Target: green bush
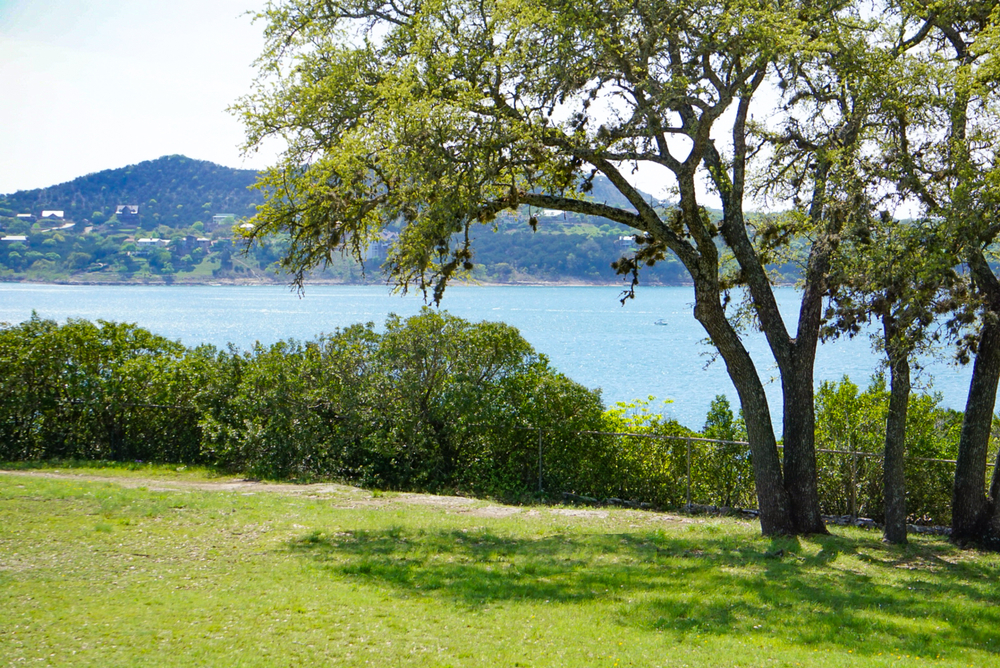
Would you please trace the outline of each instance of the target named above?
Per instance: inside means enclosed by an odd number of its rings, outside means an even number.
[[[709,439],[717,439],[723,442],[698,444],[702,454],[696,469],[699,473],[700,488],[714,500],[710,502],[717,506],[748,508],[756,506],[756,495],[753,476],[751,453],[746,443],[747,437],[746,428],[741,415],[734,418],[728,399],[723,395],[717,395],[710,405],[702,435]]]
[[[816,449],[844,451],[859,454],[818,453],[818,461],[821,508],[829,514],[850,514],[852,493],[858,515],[879,519],[884,515],[882,461],[889,396],[884,377],[876,376],[863,392],[845,376],[839,383],[823,382],[816,394]],[[956,456],[962,417],[960,412],[940,407],[940,394],[915,393],[910,398],[906,429],[906,502],[909,521],[946,525],[950,523],[954,464],[943,462],[928,462],[921,459],[953,460]]]
[[[218,364],[226,369],[227,385],[216,394],[229,397],[201,409],[205,453],[218,465],[259,477],[278,478],[332,477],[386,489],[462,490],[513,499],[531,493],[537,483],[536,427],[558,435],[600,426],[601,397],[555,372],[512,327],[501,323],[474,323],[427,309],[412,318],[389,317],[381,335],[371,325],[356,325],[305,344],[289,341],[240,353],[219,354]],[[554,485],[571,484],[594,464],[584,464],[590,452],[576,435],[548,453],[551,465],[545,474]]]
[[[668,438],[672,436],[693,437],[696,433],[649,409],[651,399],[626,403],[618,403],[604,414],[605,430],[610,433],[610,450],[613,455],[603,468],[605,478],[603,486],[594,490],[598,495],[651,503],[662,506],[678,506],[686,502],[687,456],[688,441]]]
[[[196,369],[183,346],[130,324],[70,320],[64,325],[35,317],[14,327],[0,328],[0,457],[9,460],[60,458],[162,461],[196,461],[200,450],[196,412],[190,402],[191,389],[197,387]]]
[[[688,468],[690,463],[690,500],[697,504],[737,507],[752,507],[755,503],[749,448],[744,444],[745,430],[740,419],[734,418],[726,398],[720,395],[713,401],[703,435],[691,430],[651,409],[652,399],[617,404],[599,416],[591,415],[589,433],[580,434],[569,431],[547,430],[543,433],[547,489],[568,491],[601,499],[616,498],[631,502],[644,502],[663,507],[679,507],[688,501]],[[556,475],[548,473],[559,450],[580,454],[564,457]],[[732,441],[727,443],[709,442],[705,438]]]
[[[543,492],[557,499],[562,492],[679,507],[688,500],[688,461],[692,502],[741,508],[755,506],[751,459],[744,426],[723,395],[712,401],[701,436],[652,410],[649,400],[617,405],[605,412],[599,395],[560,374],[511,327],[501,323],[474,323],[426,308],[413,318],[389,317],[381,334],[373,324],[355,325],[305,343],[289,340],[244,351],[203,346],[190,349],[131,324],[69,320],[64,325],[34,317],[16,326],[0,326],[0,459],[9,461],[51,458],[212,464],[259,478],[332,478],[384,489],[457,491],[515,500]],[[854,504],[860,516],[882,517],[881,457],[888,397],[883,378],[876,378],[864,392],[845,377],[840,383],[822,383],[816,395],[816,448],[849,452],[817,454],[821,508],[829,514],[848,514]],[[910,521],[949,523],[954,465],[924,459],[955,459],[962,414],[940,408],[938,395],[915,394],[911,399],[907,427],[907,501]]]
[[[307,477],[327,472],[325,446],[329,439],[330,426],[324,421],[323,407],[311,401],[322,374],[315,345],[305,346],[294,341],[283,341],[268,347],[257,345],[249,352],[232,356],[220,356],[218,360],[237,381],[229,386],[228,400],[216,405],[204,414],[200,423],[204,433],[204,448],[217,465],[259,478]]]

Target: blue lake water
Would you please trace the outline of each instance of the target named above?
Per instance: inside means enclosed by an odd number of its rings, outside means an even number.
[[[739,403],[721,360],[712,361],[711,348],[704,341],[706,335],[692,315],[693,289],[686,287],[644,287],[623,307],[618,300],[621,290],[616,287],[513,287],[457,286],[448,288],[441,308],[465,319],[504,321],[514,326],[563,373],[589,387],[602,389],[605,404],[655,396],[660,411],[693,428],[700,428],[713,396],[727,394],[735,407]],[[372,321],[381,326],[389,312],[410,316],[424,305],[419,295],[395,296],[382,286],[311,286],[302,297],[282,286],[79,286],[0,283],[0,322],[16,323],[29,318],[34,309],[40,317],[56,319],[79,318],[134,322],[157,333],[190,345],[209,343],[222,347],[230,342],[247,349],[256,341],[268,344],[286,338],[306,339],[355,323]],[[816,381],[840,379],[845,374],[864,387],[881,362],[866,337],[823,344],[817,356]],[[971,370],[944,361],[928,360],[918,381],[943,394],[945,406],[963,409]],[[767,385],[776,430],[780,430],[780,391],[776,368],[761,334],[748,334],[748,346]],[[796,312],[798,295],[794,289],[778,289],[779,302],[790,322]]]

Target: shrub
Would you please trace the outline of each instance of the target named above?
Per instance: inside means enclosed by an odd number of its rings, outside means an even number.
[[[130,324],[71,320],[64,325],[34,317],[18,326],[0,328],[0,456],[10,459],[62,458],[171,461],[197,459],[199,444],[197,415],[186,398],[194,384],[188,374],[183,346]]]
[[[389,317],[382,335],[371,324],[347,328],[305,344],[290,341],[221,356],[219,364],[228,369],[227,399],[202,408],[205,450],[218,465],[270,478],[330,476],[385,489],[465,490],[510,498],[529,494],[537,478],[537,449],[530,428],[540,427],[565,433],[598,425],[602,406],[598,395],[556,373],[511,326],[500,323],[473,323],[428,309],[411,318]],[[552,451],[549,475],[561,485],[588,453],[574,446]]]
[[[846,377],[838,383],[823,382],[816,394],[816,448],[860,453],[856,455],[818,453],[818,461],[821,505],[825,512],[833,514],[848,514],[853,493],[858,514],[879,519],[884,515],[882,461],[889,396],[884,378],[876,375],[864,393]],[[906,463],[907,511],[909,521],[950,524],[954,464],[921,460],[926,459],[953,460],[956,456],[962,416],[960,412],[940,407],[940,394],[914,393],[910,398],[906,429]]]

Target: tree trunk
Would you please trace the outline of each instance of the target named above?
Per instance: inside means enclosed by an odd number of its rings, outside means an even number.
[[[952,523],[951,540],[959,544],[983,542],[990,524],[995,524],[995,503],[998,481],[995,468],[991,498],[987,498],[985,486],[988,450],[998,383],[1000,379],[1000,323],[992,321],[983,326],[978,344],[960,437],[953,494]]]
[[[747,233],[740,201],[732,201],[726,213],[722,227],[723,235],[744,273],[761,329],[765,335],[780,372],[783,397],[783,475],[790,505],[795,534],[828,534],[820,512],[815,453],[814,414],[814,363],[821,321],[822,300],[832,245],[828,240],[815,241],[810,254],[795,338],[790,337],[779,309],[768,276]]]
[[[906,423],[911,385],[908,351],[899,351],[893,343],[896,334],[893,319],[889,316],[884,316],[883,321],[887,354],[890,368],[890,399],[886,427],[884,450],[884,498],[885,506],[884,529],[884,541],[896,544],[907,543],[905,493],[905,469],[904,464]]]
[[[815,240],[810,252],[800,305],[796,336],[781,346],[780,329],[773,337],[772,348],[781,373],[783,397],[783,433],[785,482],[792,501],[794,518],[799,533],[828,534],[820,513],[815,444],[814,368],[822,315],[823,296],[834,244],[828,237]],[[810,215],[817,220],[820,216],[818,205]],[[815,202],[822,202],[823,195],[815,194]]]
[[[1000,453],[999,451],[994,467],[990,495],[985,506],[984,513],[986,520],[977,540],[978,544],[988,549],[1000,551],[1000,504],[998,500],[1000,496]]]
[[[752,456],[762,534],[767,535],[783,535],[796,533],[796,528],[787,491],[785,487],[766,395],[753,361],[726,317],[716,292],[696,288],[695,316],[703,326],[722,356],[729,375],[740,397]]]
[[[1000,370],[1000,281],[993,272],[981,250],[975,249],[969,253],[967,260],[977,289],[986,299],[988,307],[984,324],[980,334],[960,437],[953,494],[953,511],[951,540],[957,544],[973,543],[996,549],[1000,548],[1000,506],[996,503],[1000,490],[1000,479],[995,468],[989,497],[985,491],[986,465]]]
[[[795,354],[790,368],[782,369],[783,415],[783,456],[785,485],[792,504],[792,510],[797,534],[828,534],[820,512],[815,451],[815,420],[813,374],[813,355]]]

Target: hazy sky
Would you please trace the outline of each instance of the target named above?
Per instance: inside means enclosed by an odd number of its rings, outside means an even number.
[[[261,9],[267,0],[0,0],[0,194],[58,184],[88,173],[121,167],[175,153],[232,167],[261,168],[274,161],[275,154],[267,151],[244,160],[238,148],[243,139],[242,124],[225,109],[251,88],[253,62],[263,48],[263,23],[254,24],[247,12]],[[626,169],[627,177],[652,195],[665,196],[663,186],[671,181],[661,169],[645,168],[636,174]]]
[[[260,168],[274,157],[270,155],[243,160],[238,147],[243,137],[241,124],[225,108],[249,90],[253,74],[252,63],[262,48],[262,23],[254,25],[245,12],[262,7],[265,0],[0,0],[0,193],[54,185],[91,172],[120,167],[170,154],[181,154],[234,167]]]

